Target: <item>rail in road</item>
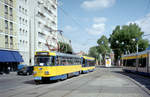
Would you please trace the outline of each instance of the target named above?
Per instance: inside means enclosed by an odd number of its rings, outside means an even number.
[[[23,96],[34,97],[150,97],[149,93],[150,85],[150,78],[138,75],[127,73],[122,72],[121,68],[97,68],[96,71],[87,74],[83,74],[79,76],[67,79],[68,80],[61,81],[57,81],[45,83],[39,85],[35,85],[32,76],[21,76],[13,75],[15,76],[11,78],[4,78],[0,79],[0,85],[1,87],[5,87],[5,89],[1,88],[0,89],[0,97],[19,97]],[[9,82],[9,79],[11,79],[12,82]],[[4,85],[9,85],[7,86],[2,86]]]

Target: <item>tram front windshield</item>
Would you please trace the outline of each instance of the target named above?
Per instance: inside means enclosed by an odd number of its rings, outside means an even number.
[[[53,57],[51,56],[36,56],[35,58],[35,62],[37,66],[47,66],[54,65],[52,63]]]

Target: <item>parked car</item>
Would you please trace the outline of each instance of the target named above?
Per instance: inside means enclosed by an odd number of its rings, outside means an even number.
[[[33,71],[33,66],[24,66],[23,68],[19,69],[18,68],[17,74],[20,75],[32,75]]]

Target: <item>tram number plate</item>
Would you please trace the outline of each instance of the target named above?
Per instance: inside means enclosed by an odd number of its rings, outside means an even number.
[[[39,71],[39,73],[42,73],[42,71]]]

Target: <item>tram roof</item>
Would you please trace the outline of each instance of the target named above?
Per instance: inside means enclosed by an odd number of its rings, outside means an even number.
[[[86,59],[93,60],[95,60],[95,58],[86,56],[80,56]]]
[[[141,52],[129,54],[123,55],[123,57],[136,56],[146,54],[149,52],[150,52],[150,50],[146,50]]]
[[[71,54],[62,53],[58,52],[54,52],[56,53],[56,56],[62,56],[67,57],[80,58],[80,56]]]
[[[76,55],[63,53],[52,51],[36,51],[36,53],[34,54],[39,55],[37,54],[42,55],[47,54],[48,55],[57,56],[70,57],[76,58],[80,58],[80,56]]]

